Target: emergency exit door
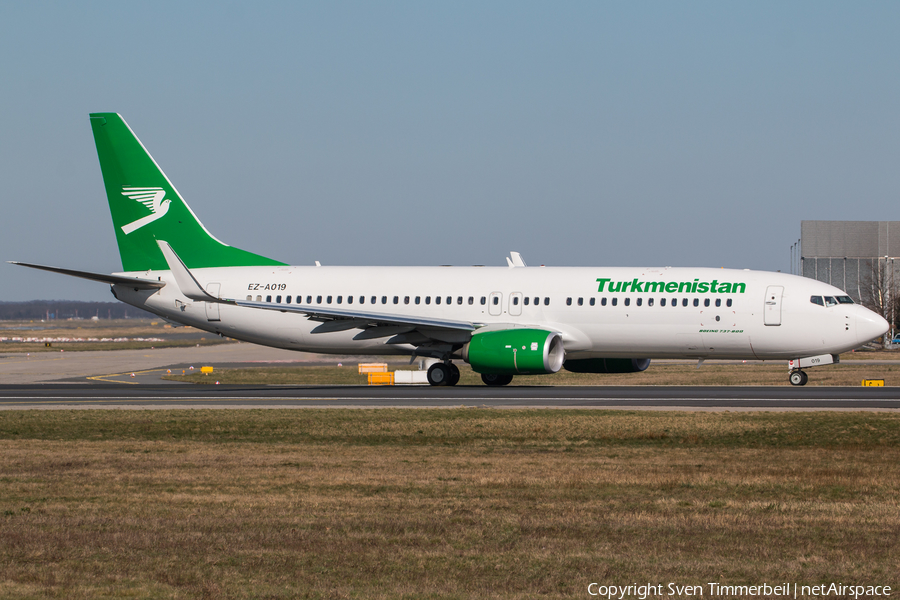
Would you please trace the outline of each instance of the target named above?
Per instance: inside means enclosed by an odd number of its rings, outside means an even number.
[[[764,324],[767,326],[777,326],[781,325],[781,308],[782,302],[783,286],[768,286],[766,292],[764,311]]]

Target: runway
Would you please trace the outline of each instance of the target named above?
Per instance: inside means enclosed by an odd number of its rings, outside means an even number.
[[[128,408],[133,409],[239,407],[251,408],[274,407],[475,407],[510,408],[515,407],[728,410],[900,410],[900,390],[894,388],[788,387],[588,386],[548,386],[491,388],[483,386],[434,387],[426,386],[241,386],[217,385],[125,385],[117,383],[91,382],[0,386],[0,409],[47,408]]]
[[[238,407],[452,407],[611,408],[657,410],[674,409],[705,410],[900,410],[900,387],[805,387],[611,386],[511,386],[495,388],[480,385],[448,387],[412,386],[298,386],[196,385],[168,382],[160,378],[170,369],[175,371],[205,364],[215,365],[215,369],[242,366],[318,364],[325,359],[331,365],[342,359],[348,366],[356,363],[355,357],[330,357],[297,353],[247,344],[223,344],[218,346],[140,350],[0,355],[0,409],[103,408],[140,409]]]

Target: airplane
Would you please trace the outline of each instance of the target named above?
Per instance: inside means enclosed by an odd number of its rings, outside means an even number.
[[[886,333],[890,325],[879,315],[855,303],[844,291],[819,281],[779,272],[705,268],[528,267],[519,253],[511,252],[505,267],[294,266],[221,243],[202,224],[124,120],[118,113],[91,113],[90,120],[124,271],[108,274],[11,261],[19,265],[107,283],[117,299],[175,322],[243,341],[302,352],[366,355],[402,355],[429,359],[428,382],[435,387],[459,382],[458,361],[466,362],[488,386],[508,385],[516,375],[556,373],[562,369],[580,373],[643,372],[654,358],[713,359],[787,360],[790,384],[806,385],[808,368],[836,363],[840,353],[854,349]]]

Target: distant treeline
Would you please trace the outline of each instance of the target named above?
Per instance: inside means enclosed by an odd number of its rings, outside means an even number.
[[[155,315],[120,302],[93,302],[58,300],[35,300],[23,302],[0,302],[0,320],[25,320],[81,318],[88,319],[96,316],[102,319],[147,318],[155,318]]]

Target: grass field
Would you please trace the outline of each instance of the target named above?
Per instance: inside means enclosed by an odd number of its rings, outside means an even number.
[[[617,374],[581,374],[564,371],[550,375],[516,376],[511,385],[543,386],[588,385],[702,385],[717,386],[746,385],[789,386],[786,362],[719,363],[712,361],[697,369],[696,364],[653,362],[647,371],[639,373]],[[212,385],[217,381],[224,384],[337,385],[341,384],[366,385],[366,375],[359,375],[355,363],[345,366],[259,367],[240,369],[218,369],[211,375],[198,374],[166,376],[166,379]],[[849,360],[843,363],[809,370],[809,386],[860,386],[863,379],[883,379],[886,386],[900,386],[900,365],[882,364],[856,364]],[[479,375],[473,372],[468,365],[457,362],[461,373],[459,385],[483,385]],[[418,367],[392,366],[391,370]]]
[[[190,327],[173,327],[161,320],[141,319],[126,319],[98,320],[83,319],[77,320],[25,321],[0,321],[0,352],[46,352],[96,350],[114,350],[193,346],[225,343],[231,340]]]
[[[663,413],[592,411],[452,409],[382,410],[109,411],[13,411],[0,413],[0,598],[586,598],[588,583],[677,582],[682,584],[778,582],[900,585],[900,416],[888,413]]]

